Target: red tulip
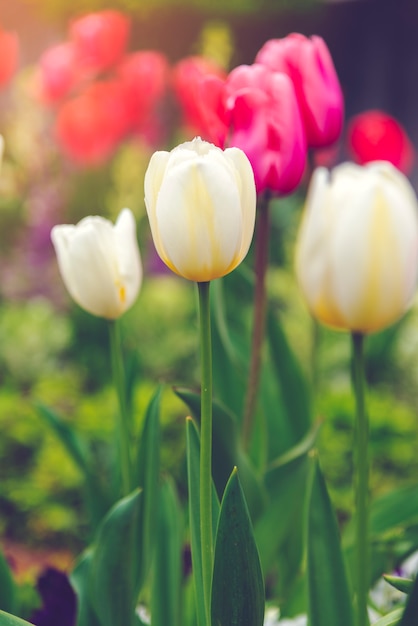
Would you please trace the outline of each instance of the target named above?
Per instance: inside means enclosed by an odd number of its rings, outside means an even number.
[[[166,91],[169,71],[168,61],[163,54],[155,51],[139,51],[125,56],[117,69],[117,74],[124,86],[127,103],[130,112],[132,129],[141,128],[154,110]]]
[[[78,163],[86,165],[99,165],[106,161],[113,153],[119,142],[127,131],[130,121],[129,110],[124,85],[119,81],[112,81],[92,83],[82,94],[64,103],[58,113],[56,124],[56,135],[59,143],[68,156]]]
[[[10,32],[0,29],[0,87],[5,86],[10,80],[14,74],[17,68],[19,53],[19,42],[17,34],[14,32]]]
[[[195,56],[183,59],[173,68],[172,80],[173,88],[182,109],[185,123],[193,134],[201,135],[205,139],[212,141],[211,129],[209,121],[215,114],[215,119],[221,119],[216,116],[216,109],[221,100],[222,83],[226,78],[226,73],[215,63],[203,57]]]
[[[388,114],[378,110],[370,110],[357,115],[350,121],[347,131],[347,144],[353,160],[360,164],[378,160],[387,160],[405,174],[409,174],[412,168],[414,159],[414,148],[405,130],[399,122]]]
[[[261,63],[274,71],[285,72],[293,81],[304,124],[308,146],[315,148],[328,146],[337,140],[342,130],[344,111],[344,102],[341,88],[331,56],[327,47],[322,38],[314,36],[309,39],[300,34],[294,33],[282,39],[268,40],[256,55],[256,63]]]
[[[290,193],[297,187],[303,174],[306,160],[306,141],[301,117],[292,82],[287,75],[274,72],[263,66],[257,64],[250,66],[239,66],[230,73],[225,86],[225,101],[229,125],[228,145],[241,148],[246,154],[252,164],[258,193],[267,189],[280,194]]]
[[[55,102],[68,95],[71,90],[80,78],[81,70],[77,63],[77,57],[74,45],[68,41],[48,48],[42,55],[39,62],[39,83],[40,95],[43,100],[47,102]]]
[[[98,12],[90,13],[72,22],[69,30],[70,38],[74,43],[79,59],[85,66],[95,72],[111,68],[119,61],[126,50],[130,28],[130,21],[128,17],[116,10],[105,10]]]

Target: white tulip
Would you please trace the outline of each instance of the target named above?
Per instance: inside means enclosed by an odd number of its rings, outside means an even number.
[[[224,151],[198,138],[180,145],[170,152],[158,151],[152,156],[145,177],[145,201],[155,247],[160,257],[172,271],[190,280],[204,282],[220,277],[232,271],[246,256],[253,236],[256,206],[256,195],[253,171],[246,155],[239,148],[229,148]]]
[[[374,162],[362,167],[348,163],[337,167],[330,173],[322,167],[316,170],[312,178],[296,248],[296,271],[301,288],[311,313],[322,322],[334,327],[367,333],[380,330],[396,321],[408,308],[415,292],[417,279],[418,231],[418,206],[415,193],[405,176],[387,162]]]
[[[65,285],[72,298],[83,308],[91,314],[108,319],[115,319],[121,316],[136,300],[142,280],[142,266],[136,236],[136,226],[134,217],[130,209],[123,209],[114,225],[108,220],[98,216],[84,218],[76,225],[57,225],[51,230],[51,237],[57,256],[60,272]]]

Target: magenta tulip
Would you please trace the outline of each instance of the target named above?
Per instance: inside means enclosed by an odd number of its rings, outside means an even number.
[[[228,145],[241,148],[247,155],[253,167],[258,194],[267,190],[280,194],[291,193],[298,185],[304,172],[306,157],[306,141],[300,112],[292,82],[287,75],[274,72],[261,65],[243,66],[236,67],[229,75],[225,85],[225,97],[226,116],[229,128]]]
[[[258,53],[255,61],[277,72],[284,72],[292,79],[303,118],[308,146],[314,148],[329,146],[337,140],[341,133],[344,114],[344,104],[342,92],[338,77],[329,51],[323,39],[317,36],[309,38],[297,33],[293,33],[285,38],[270,40],[265,43]]]

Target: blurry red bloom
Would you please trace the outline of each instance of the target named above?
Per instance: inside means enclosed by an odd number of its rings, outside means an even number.
[[[111,68],[119,61],[126,50],[130,29],[130,21],[128,17],[116,10],[105,10],[98,12],[90,13],[73,21],[69,29],[70,38],[74,44],[80,62],[93,71],[101,71]]]
[[[308,38],[296,32],[282,39],[276,39],[267,41],[257,54],[255,62],[263,64],[274,71],[283,72],[289,75],[293,82],[304,122],[307,141],[308,146],[314,148],[327,146],[335,142],[340,135],[342,129],[344,112],[344,102],[341,88],[330,53],[323,39],[317,36]]]
[[[412,168],[415,156],[413,146],[405,130],[399,122],[388,114],[378,110],[371,110],[362,113],[352,118],[348,126],[346,139],[348,149],[354,161],[361,164],[377,160],[387,160],[405,174],[409,174]]]
[[[193,56],[184,59],[177,63],[173,70],[172,77],[172,83],[174,91],[182,109],[185,123],[191,133],[200,135],[203,139],[213,141],[212,130],[209,121],[215,112],[215,121],[220,119],[216,114],[216,109],[221,101],[222,82],[226,79],[226,72],[216,64],[205,57]]]
[[[297,187],[303,174],[306,160],[306,140],[301,116],[292,82],[287,75],[271,71],[266,67],[255,64],[251,66],[239,66],[229,74],[225,87],[225,102],[230,133],[228,137],[228,145],[239,147],[246,153],[253,167],[258,194],[267,189],[280,194],[290,193]]]
[[[76,97],[65,102],[59,110],[56,121],[56,135],[59,143],[68,156],[80,164],[91,165],[98,165],[106,161],[112,154],[129,127],[130,118],[125,89],[121,81],[114,80],[93,83],[82,93]]]
[[[117,68],[117,75],[123,84],[126,101],[129,112],[131,125],[134,130],[142,127],[166,91],[169,71],[168,61],[163,54],[155,51],[139,51],[124,56],[123,60]]]
[[[19,51],[19,42],[17,34],[14,32],[3,31],[0,25],[0,87],[5,86],[10,80],[16,71],[18,63]]]
[[[80,69],[77,63],[77,57],[74,45],[70,42],[65,42],[53,46],[47,49],[42,55],[39,62],[39,83],[40,97],[47,102],[55,102],[68,95],[71,90],[80,78]]]

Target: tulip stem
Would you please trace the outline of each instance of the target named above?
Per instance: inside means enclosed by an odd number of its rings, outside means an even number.
[[[112,371],[114,383],[118,398],[119,410],[117,426],[120,461],[120,466],[122,485],[122,495],[126,495],[130,493],[131,489],[131,468],[130,435],[130,422],[126,399],[125,376],[122,352],[120,329],[118,320],[110,320],[109,325]]]
[[[212,356],[209,288],[210,282],[198,282],[199,300],[200,328],[201,370],[201,409],[200,452],[200,521],[203,585],[207,626],[211,624],[210,611],[211,593],[213,562],[212,508],[212,372]]]
[[[356,405],[355,446],[354,452],[355,456],[355,512],[356,522],[355,526],[356,540],[356,559],[354,581],[357,626],[365,626],[369,624],[367,608],[369,583],[369,548],[368,525],[369,491],[369,476],[368,443],[369,428],[368,419],[365,403],[365,378],[364,355],[364,334],[353,331],[352,336],[353,366],[353,387]]]
[[[270,194],[265,193],[257,210],[257,219],[255,233],[255,270],[254,311],[251,352],[251,357],[245,402],[242,429],[244,447],[248,448],[252,431],[260,378],[262,349],[265,331],[266,305],[267,301],[266,286],[266,277],[268,265],[269,233],[270,226],[269,211]]]

